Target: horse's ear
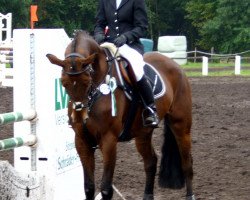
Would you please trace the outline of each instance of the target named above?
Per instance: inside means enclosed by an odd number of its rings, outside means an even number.
[[[47,54],[46,56],[52,64],[58,65],[59,66],[64,67],[63,60],[62,60],[51,54]]]
[[[89,57],[86,58],[84,62],[90,64],[94,63],[95,60],[98,54],[96,53],[91,54]]]

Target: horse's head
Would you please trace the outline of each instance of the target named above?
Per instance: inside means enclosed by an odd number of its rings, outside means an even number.
[[[49,59],[51,63],[62,67],[62,71],[61,80],[62,84],[65,88],[70,98],[69,107],[69,114],[73,121],[77,118],[77,122],[82,117],[72,117],[72,115],[81,115],[82,112],[72,112],[75,111],[79,111],[88,112],[88,108],[89,108],[94,98],[92,98],[95,94],[97,90],[98,85],[103,81],[107,72],[107,67],[106,59],[105,55],[100,47],[95,41],[87,32],[83,31],[78,31],[72,41],[68,46],[65,51],[65,59],[62,60],[51,54],[47,54],[47,58]]]
[[[75,36],[75,37],[66,49],[65,54],[65,58],[66,59],[62,60],[51,54],[47,54],[47,58],[49,59],[51,63],[62,67],[61,81],[72,101],[77,103],[80,102],[84,104],[88,102],[88,97],[91,87],[93,83],[93,76],[92,78],[93,69],[92,65],[95,61],[98,53],[97,44],[88,33],[82,31],[78,31]]]
[[[47,54],[47,58],[49,59],[51,63],[62,67],[61,81],[63,86],[65,87],[66,91],[70,98],[69,107],[68,106],[69,123],[71,124],[75,122],[80,122],[84,119],[88,119],[87,109],[82,109],[88,107],[89,99],[89,93],[91,92],[92,80],[92,72],[93,74],[92,64],[95,60],[96,54],[93,54],[85,58],[79,54],[79,56],[73,53],[65,57],[64,61],[51,54]],[[73,110],[78,111],[84,111],[82,112],[73,112]]]
[[[92,78],[91,74],[93,71],[92,64],[96,58],[96,54],[93,54],[85,58],[79,54],[78,56],[76,53],[72,53],[68,55],[67,54],[66,59],[62,60],[51,54],[47,54],[47,56],[51,63],[62,67],[62,71],[61,80],[62,84],[65,88],[70,98],[73,102],[82,102],[87,101],[89,91],[92,84]]]

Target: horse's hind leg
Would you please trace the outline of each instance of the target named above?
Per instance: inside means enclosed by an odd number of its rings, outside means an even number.
[[[192,164],[191,147],[191,136],[190,132],[191,126],[191,119],[185,115],[184,117],[180,117],[182,115],[178,115],[179,117],[173,116],[166,116],[164,120],[164,141],[162,149],[162,156],[159,175],[159,185],[162,187],[177,189],[183,188],[186,182],[186,192],[187,200],[194,200],[193,190],[192,186],[193,172]]]
[[[146,136],[141,137],[137,137],[135,138],[136,146],[138,151],[141,155],[143,159],[144,163],[144,169],[146,173],[146,183],[145,187],[143,200],[153,200],[154,198],[154,186],[155,176],[157,168],[157,157],[155,153],[154,149],[152,145],[151,138],[152,140],[152,130],[151,133]]]
[[[193,176],[193,169],[192,164],[193,164],[192,160],[191,151],[191,140],[190,131],[186,131],[186,132],[183,130],[176,131],[179,129],[177,124],[172,127],[175,133],[175,136],[177,144],[178,145],[181,158],[182,167],[185,179],[186,185],[186,192],[187,199],[191,199],[190,200],[194,199],[193,192],[192,182]]]
[[[170,129],[171,129],[174,135],[178,148],[180,155],[181,160],[181,164],[185,180],[186,186],[186,194],[187,200],[194,200],[193,189],[192,185],[193,175],[193,165],[191,151],[191,124],[192,122],[191,115],[188,111],[188,113],[185,113],[185,115],[179,115],[178,117],[174,116],[172,116],[170,125]]]

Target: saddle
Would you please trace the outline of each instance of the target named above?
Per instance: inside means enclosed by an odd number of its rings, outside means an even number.
[[[130,130],[132,126],[139,103],[140,104],[141,100],[135,86],[136,86],[135,76],[131,65],[129,61],[121,55],[119,54],[119,50],[113,43],[109,43],[105,42],[100,46],[104,48],[108,62],[112,61],[114,63],[109,63],[115,65],[118,75],[119,81],[119,87],[121,87],[130,101],[130,107],[129,105],[128,115],[126,120],[122,131],[119,136],[118,140],[122,142],[131,140]],[[144,67],[144,72],[151,85],[154,95],[154,99],[158,99],[165,93],[166,89],[162,79],[158,71],[150,64],[146,63]]]
[[[123,88],[124,86],[126,91],[131,91],[129,92],[130,94],[135,86],[135,76],[131,65],[129,61],[121,55],[120,56],[119,49],[112,43],[106,42],[100,45],[105,49],[106,55],[109,59],[110,60],[114,61],[117,66],[116,70],[118,71],[118,74],[121,73],[121,78],[124,80],[119,80],[120,83]],[[150,64],[146,62],[146,64],[144,67],[144,72],[151,85],[154,94],[154,98],[157,99],[164,95],[164,94],[166,90],[164,83],[158,71]],[[128,98],[131,100],[131,97]]]

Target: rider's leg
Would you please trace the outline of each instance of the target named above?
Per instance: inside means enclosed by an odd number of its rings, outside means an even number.
[[[137,84],[137,87],[142,98],[143,103],[145,108],[143,112],[144,124],[146,126],[152,126],[154,127],[158,125],[159,121],[154,100],[154,98],[151,86],[148,81],[144,74],[144,65],[146,65],[141,54],[127,45],[125,44],[119,48],[119,53],[124,57],[130,62],[134,72]]]
[[[137,86],[140,94],[142,98],[143,102],[145,106],[145,110],[143,111],[144,125],[147,126],[157,126],[159,122],[158,115],[157,115],[155,103],[151,86],[146,77],[144,76],[137,82]]]

